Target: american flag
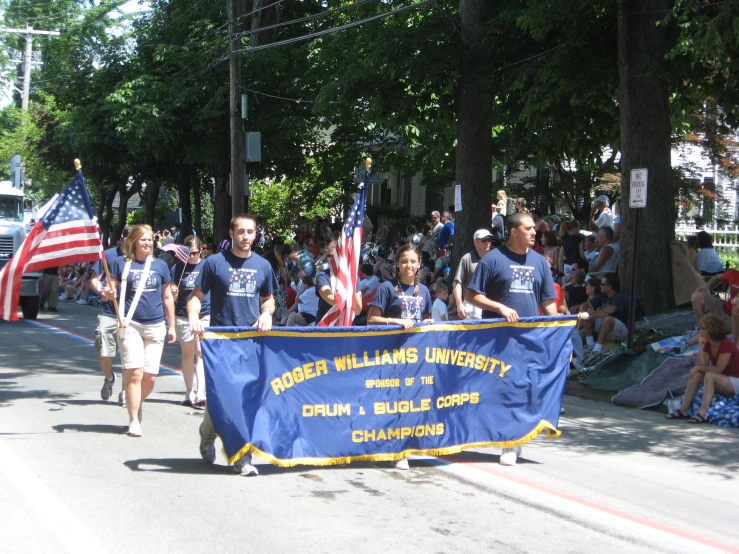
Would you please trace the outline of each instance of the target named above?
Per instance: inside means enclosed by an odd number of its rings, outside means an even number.
[[[334,296],[337,303],[327,312],[317,326],[351,326],[354,318],[354,296],[357,282],[365,209],[366,193],[369,183],[370,171],[366,175],[364,185],[356,197],[340,237],[337,242],[337,247],[333,255],[329,260],[335,282]]]
[[[162,251],[171,252],[177,260],[181,261],[183,264],[187,264],[190,251],[190,247],[183,245],[179,245],[172,243],[160,247]]]
[[[102,246],[96,221],[93,216],[89,194],[86,190],[81,170],[77,174],[44,215],[37,222],[10,261],[0,272],[0,319],[14,321],[18,319],[17,312],[21,283],[23,274],[61,265],[99,260],[102,256]]]

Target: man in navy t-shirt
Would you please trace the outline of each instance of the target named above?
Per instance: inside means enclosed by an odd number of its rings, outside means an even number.
[[[265,259],[252,251],[252,246],[256,238],[256,221],[246,213],[232,217],[229,233],[233,244],[231,249],[209,257],[205,261],[187,305],[190,328],[193,333],[200,334],[204,331],[200,318],[201,305],[205,294],[210,293],[211,309],[211,325],[216,326],[256,327],[261,333],[271,330],[275,304],[273,293],[277,288],[277,281],[270,265]],[[216,434],[209,416],[206,403],[204,420],[200,427],[200,452],[203,459],[210,463],[215,463],[216,454],[214,445]],[[242,475],[258,475],[258,470],[251,464],[251,454],[247,454],[235,462],[234,469]]]
[[[98,325],[96,329],[95,344],[100,367],[104,374],[104,384],[101,390],[101,398],[106,401],[111,397],[116,374],[112,371],[112,363],[117,351],[116,333],[118,326],[118,318],[112,301],[101,301]],[[123,228],[120,245],[103,251],[108,268],[112,267],[116,259],[123,255],[123,246],[132,227],[128,225]],[[90,281],[90,287],[99,292],[107,282],[102,261],[97,261],[92,269],[94,275]],[[118,404],[122,406],[125,402],[125,383],[118,397]]]
[[[510,239],[507,244],[496,249],[484,256],[477,266],[467,290],[467,300],[472,304],[481,308],[483,318],[504,318],[509,322],[514,322],[523,317],[538,317],[540,307],[545,315],[558,315],[554,301],[556,295],[550,269],[546,259],[532,250],[536,235],[533,220],[530,214],[518,212],[507,220]]]
[[[507,245],[497,248],[484,256],[477,266],[467,290],[467,301],[482,309],[482,318],[503,317],[509,322],[516,322],[522,317],[538,317],[540,307],[545,315],[555,316],[558,312],[555,303],[556,294],[551,273],[546,258],[532,250],[536,235],[535,224],[530,214],[519,211],[509,217],[507,223],[509,238]],[[521,446],[514,449],[503,449],[500,459],[500,465],[515,465],[517,458],[521,453]]]

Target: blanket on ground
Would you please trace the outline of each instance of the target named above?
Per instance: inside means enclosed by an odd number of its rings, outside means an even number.
[[[643,379],[641,383],[630,387],[615,395],[612,399],[613,404],[620,406],[641,409],[658,405],[663,402],[668,395],[673,397],[684,393],[690,370],[696,365],[693,358],[669,358]]]
[[[728,428],[735,428],[739,427],[739,396],[725,397],[726,396],[715,395],[707,412],[709,422]],[[697,413],[701,405],[703,397],[703,386],[700,386],[698,391],[689,409],[689,413],[692,417]]]

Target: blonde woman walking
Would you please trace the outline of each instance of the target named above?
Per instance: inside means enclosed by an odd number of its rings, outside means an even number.
[[[112,300],[117,295],[123,327],[118,331],[118,343],[121,354],[129,422],[128,436],[141,437],[142,404],[153,390],[159,370],[165,336],[170,344],[176,341],[175,328],[174,303],[170,286],[171,280],[168,267],[163,260],[153,258],[153,230],[147,225],[137,225],[132,229],[124,246],[124,255],[116,259],[110,269],[111,283],[102,293],[104,300]],[[165,317],[169,326],[165,326]]]

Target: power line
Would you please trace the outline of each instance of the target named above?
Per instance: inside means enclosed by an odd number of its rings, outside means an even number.
[[[233,51],[229,54],[241,53],[250,51],[254,52],[298,42],[336,32],[343,31],[370,22],[401,13],[419,8],[432,2],[436,3],[439,0],[422,0],[421,2],[392,10],[353,22],[327,29],[288,39],[259,46],[249,47]]]
[[[267,30],[307,21],[323,17],[335,13],[339,12],[371,2],[375,2],[378,0],[360,0],[354,3],[342,6],[307,16],[254,29],[240,33],[229,39],[235,39],[254,33]]]
[[[193,75],[189,80],[203,77],[211,72],[224,61],[230,58],[232,54],[247,52],[254,52],[277,47],[302,41],[336,32],[343,31],[360,25],[404,12],[419,8],[429,3],[439,1],[437,0],[423,0],[420,2],[392,10],[353,22],[339,26],[280,41],[258,46],[248,47],[243,49],[231,51],[214,60],[204,68]]]
[[[266,96],[271,98],[299,103],[316,103],[316,100],[306,100],[279,96],[266,93],[252,89],[247,88],[239,85],[238,88],[244,91],[251,92],[251,93]]]
[[[262,7],[252,11],[246,14],[244,14],[236,18],[227,20],[226,22],[217,28],[215,32],[220,30],[232,23],[255,14],[268,8],[270,8],[279,5],[286,0],[278,0],[270,4]]]

